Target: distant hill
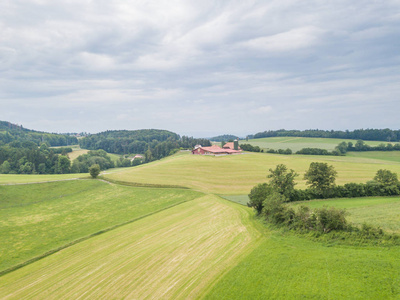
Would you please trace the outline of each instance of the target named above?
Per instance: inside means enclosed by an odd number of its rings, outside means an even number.
[[[216,136],[216,137],[209,138],[209,140],[217,142],[220,142],[225,141],[225,142],[230,140],[234,140],[238,138],[238,136],[233,135],[229,134],[225,134],[225,135]]]
[[[26,129],[21,125],[14,124],[6,121],[0,121],[0,131],[24,131],[28,132],[29,131],[33,132],[33,130]]]
[[[42,132],[24,128],[22,125],[15,124],[5,121],[0,121],[0,144],[8,144],[12,142],[33,142],[38,146],[43,143],[47,143],[51,146],[64,146],[77,144],[78,142],[77,138],[73,136],[62,134],[58,134]]]
[[[146,154],[146,161],[149,161],[167,156],[180,149],[181,148],[191,148],[198,144],[206,145],[211,145],[210,141],[206,139],[196,139],[184,136],[181,137],[177,134],[167,130],[149,129],[143,129],[139,130],[127,130],[107,131],[96,134],[90,135],[79,140],[79,144],[81,148],[92,150],[102,149],[109,153],[124,154],[138,154],[136,153]]]

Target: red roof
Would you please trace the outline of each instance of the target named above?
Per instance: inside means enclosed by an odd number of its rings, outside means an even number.
[[[214,146],[205,147],[201,147],[204,151],[209,152],[216,154],[220,154],[218,153],[225,154],[240,153],[240,151],[229,149],[224,149],[216,145],[212,145]]]

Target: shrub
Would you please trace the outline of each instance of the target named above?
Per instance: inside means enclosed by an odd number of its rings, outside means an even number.
[[[89,172],[92,178],[97,178],[97,177],[100,173],[100,166],[97,164],[92,165],[89,169]]]

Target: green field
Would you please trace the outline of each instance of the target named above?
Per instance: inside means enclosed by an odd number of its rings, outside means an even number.
[[[129,168],[107,170],[102,178],[131,183],[184,186],[191,189],[157,188],[142,188],[112,184],[98,180],[75,180],[25,185],[0,185],[0,250],[1,266],[0,271],[57,248],[63,249],[0,277],[0,299],[196,299],[200,298],[213,299],[400,299],[400,246],[362,246],[338,245],[309,240],[306,236],[298,236],[292,232],[283,232],[264,226],[250,208],[236,203],[246,204],[249,191],[257,183],[267,181],[268,169],[282,163],[301,174],[298,187],[306,187],[301,177],[313,161],[326,162],[333,165],[338,172],[337,183],[364,182],[372,179],[378,169],[386,168],[399,174],[400,164],[396,159],[388,159],[390,153],[366,153],[361,155],[341,157],[282,155],[255,153],[221,157],[199,156],[182,153],[147,164]],[[366,222],[395,233],[400,233],[400,197],[333,199],[291,204],[296,205],[305,204],[314,207],[329,205],[348,209],[350,222],[359,225]],[[0,175],[0,183],[50,181],[67,175]],[[214,194],[224,195],[225,200]]]
[[[333,156],[284,155],[257,153],[245,153],[247,154],[222,156],[218,157],[187,154],[182,154],[132,168],[121,169],[117,172],[109,171],[102,177],[121,181],[143,183],[174,185],[180,185],[205,192],[226,195],[241,195],[248,194],[254,185],[265,181],[270,168],[274,168],[278,164],[285,164],[289,169],[293,169],[300,174],[297,180],[299,188],[305,188],[303,177],[311,162],[326,162],[333,165],[338,173],[336,184],[344,184],[350,182],[364,183],[373,179],[377,170],[384,168],[400,174],[400,163],[359,157]]]
[[[0,261],[0,271],[24,262],[51,250],[110,227],[139,218],[185,201],[189,201],[202,195],[191,190],[134,188],[117,185],[112,185],[96,180],[76,180],[60,182],[12,186],[0,186],[1,199],[0,204]]]
[[[272,234],[263,240],[259,247],[244,259],[219,281],[205,298],[210,299],[400,299],[400,247],[391,248],[375,247],[366,248],[358,247],[330,247],[295,236],[280,236],[276,234]]]
[[[256,247],[261,234],[251,226],[250,210],[244,207],[238,207],[215,196],[206,196],[174,207],[80,243],[6,275],[1,278],[0,287],[0,298],[23,299],[31,298],[42,299],[75,299],[79,297],[90,299],[143,299],[147,298],[160,299],[188,299],[198,298],[206,290],[232,266],[237,264],[244,255]]]
[[[286,149],[288,148],[295,152],[304,148],[319,148],[329,150],[334,150],[337,145],[345,140],[346,143],[351,142],[354,144],[358,141],[356,140],[341,139],[321,138],[316,138],[294,137],[270,137],[272,138],[249,139],[248,141],[244,140],[241,140],[240,143],[245,144],[250,144],[254,146],[258,146],[263,149],[272,149],[276,150],[281,149]],[[376,141],[363,141],[368,145],[372,146],[376,146],[382,143],[387,144],[386,142]]]
[[[391,152],[374,151],[368,152],[370,151],[366,152],[349,152],[345,155],[351,157],[364,158],[368,159],[375,160],[379,163],[379,161],[383,161],[394,162],[400,163],[400,151],[389,151]]]
[[[27,175],[17,174],[0,174],[0,184],[22,184],[42,182],[56,181],[65,180],[71,180],[81,178],[89,178],[89,173],[79,173],[77,174],[49,174],[37,175],[31,174]]]

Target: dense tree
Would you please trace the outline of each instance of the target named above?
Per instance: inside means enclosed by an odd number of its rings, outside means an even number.
[[[380,129],[360,129],[352,131],[336,131],[332,130],[328,131],[322,130],[306,130],[302,131],[298,130],[288,130],[280,129],[282,130],[270,131],[266,131],[255,134],[253,138],[278,137],[283,136],[306,137],[333,138],[344,139],[367,140],[386,141],[393,142],[400,141],[400,130]]]
[[[56,167],[56,173],[61,174],[63,174],[70,173],[70,169],[71,163],[68,157],[64,156],[65,155],[60,155],[58,158],[57,164]]]
[[[97,177],[100,173],[101,169],[100,171],[100,166],[97,164],[92,165],[89,169],[89,172],[92,178],[97,178]]]
[[[328,166],[328,163],[312,162],[309,168],[304,175],[304,179],[306,179],[308,184],[314,189],[319,192],[325,192],[334,186],[337,173],[332,165]]]
[[[269,169],[270,173],[270,174],[266,177],[270,179],[270,185],[279,193],[288,197],[293,191],[296,184],[294,180],[298,175],[294,170],[290,169],[290,172],[284,164],[278,164],[275,169]]]
[[[389,186],[398,185],[399,183],[398,177],[397,174],[385,169],[381,169],[379,170],[378,170],[374,178],[375,181],[384,186]]]
[[[269,184],[265,183],[261,183],[252,188],[252,189],[249,195],[248,195],[250,200],[249,201],[247,205],[250,207],[252,207],[256,210],[257,214],[260,214],[263,208],[263,203],[264,201],[267,197],[273,190],[271,186]]]

